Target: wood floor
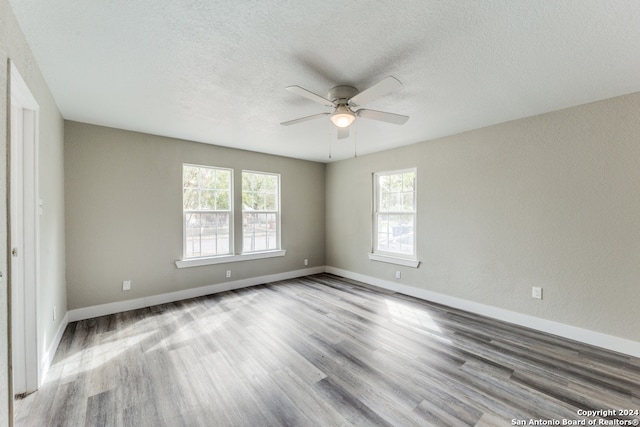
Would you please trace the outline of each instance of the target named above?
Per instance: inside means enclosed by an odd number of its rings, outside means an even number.
[[[363,285],[326,273],[77,322],[68,326],[42,389],[16,404],[16,426],[344,426],[506,426],[529,421],[557,422],[591,419],[578,411],[640,409],[640,360]],[[606,419],[633,420],[640,416],[615,416]]]

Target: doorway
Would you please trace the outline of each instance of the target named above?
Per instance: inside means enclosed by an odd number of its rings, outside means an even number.
[[[9,73],[11,100],[10,118],[9,209],[9,269],[11,326],[10,331],[12,392],[15,397],[23,396],[37,390],[40,381],[37,308],[38,300],[39,268],[39,220],[38,197],[38,120],[39,106],[17,69],[14,63],[10,61]]]

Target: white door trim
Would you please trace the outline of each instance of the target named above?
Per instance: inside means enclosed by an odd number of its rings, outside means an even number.
[[[11,300],[11,361],[13,380],[13,395],[36,391],[41,382],[41,351],[38,319],[40,246],[39,235],[39,174],[38,153],[39,105],[12,61],[10,61],[10,73],[11,110],[10,133],[11,137],[10,176],[10,246],[9,253]],[[17,256],[11,254],[15,248]],[[14,269],[17,274],[14,278]]]

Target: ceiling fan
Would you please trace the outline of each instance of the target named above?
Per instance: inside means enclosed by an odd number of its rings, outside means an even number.
[[[299,86],[289,86],[285,89],[335,110],[331,113],[320,113],[280,123],[287,126],[322,117],[329,116],[330,120],[338,129],[338,139],[349,137],[349,126],[359,117],[400,125],[404,124],[409,118],[409,116],[367,109],[357,108],[362,105],[372,101],[402,86],[401,82],[392,76],[389,76],[374,85],[360,92],[355,87],[343,85],[332,88],[328,93],[327,99]]]

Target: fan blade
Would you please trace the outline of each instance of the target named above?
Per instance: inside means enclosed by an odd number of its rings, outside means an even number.
[[[340,139],[344,139],[349,137],[349,127],[344,127],[342,128],[338,127],[337,130],[337,138]]]
[[[305,89],[299,86],[289,86],[285,89],[304,97],[312,101],[319,103],[328,107],[334,107],[333,102],[327,99]]]
[[[349,104],[353,106],[357,106],[366,104],[402,86],[401,82],[392,76],[385,77],[386,78],[356,95],[349,100]]]
[[[311,115],[296,119],[280,123],[280,124],[284,126],[288,126],[294,124],[311,120],[329,115],[331,113],[319,113],[317,114]]]
[[[376,120],[394,124],[401,125],[405,123],[409,118],[409,116],[400,115],[392,113],[377,111],[375,110],[361,109],[356,112],[357,116],[363,118]]]

